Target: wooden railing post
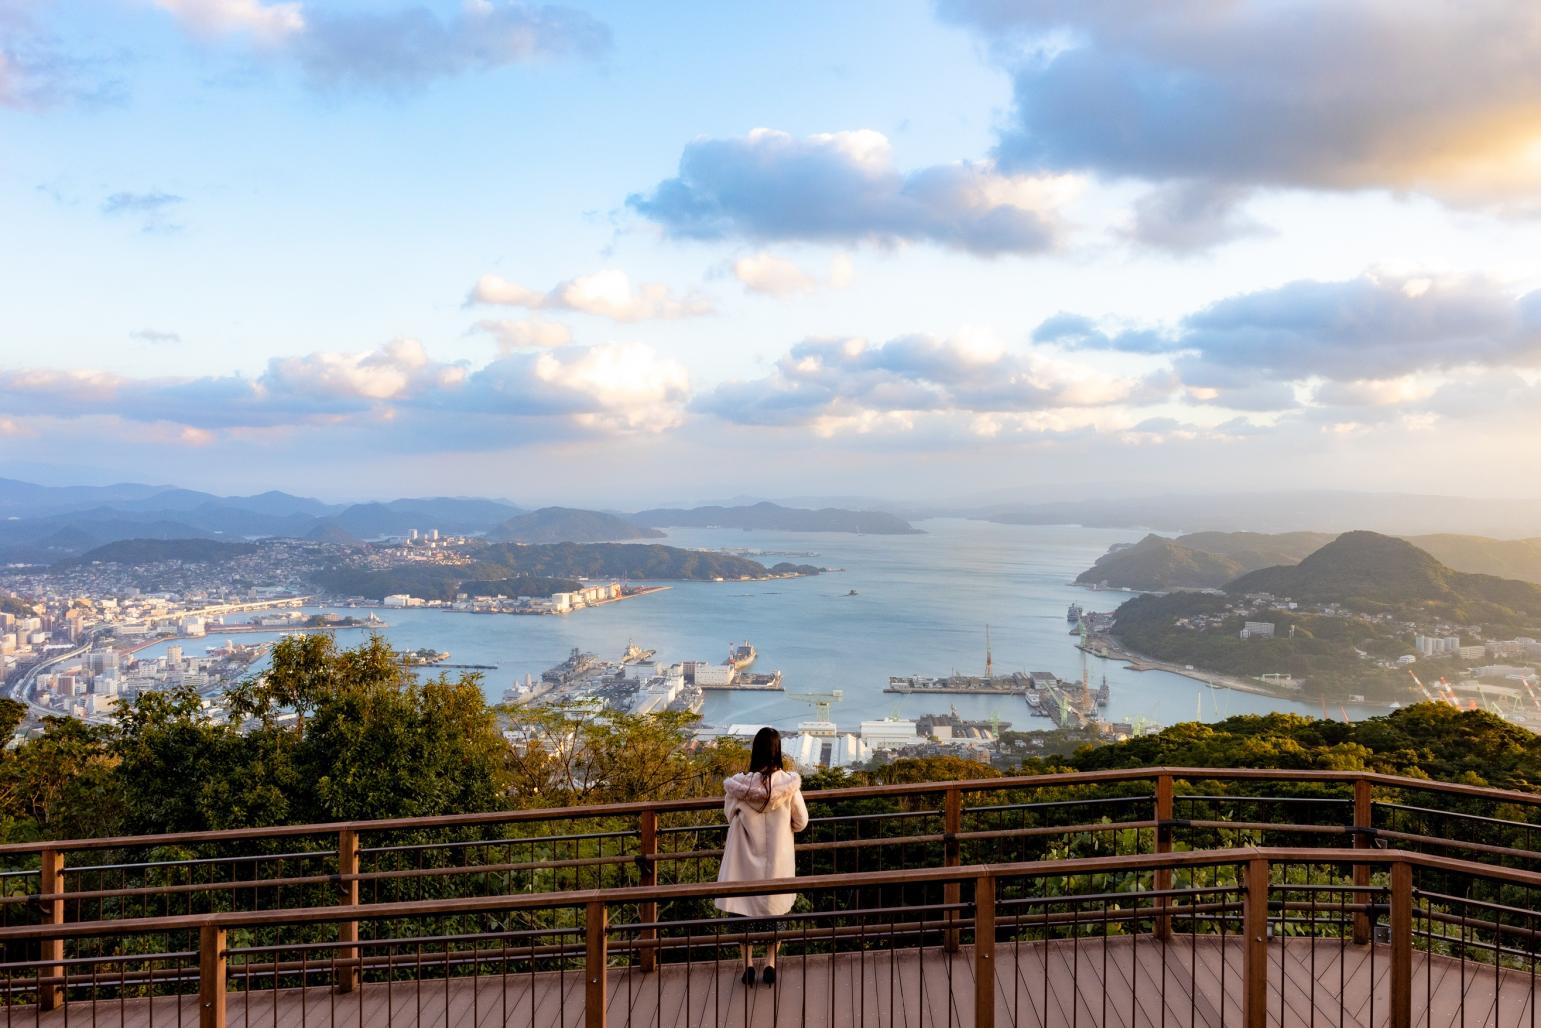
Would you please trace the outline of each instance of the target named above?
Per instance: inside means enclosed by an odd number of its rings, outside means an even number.
[[[1392,949],[1390,975],[1391,979],[1390,1028],[1410,1028],[1412,1021],[1413,884],[1412,866],[1408,861],[1401,860],[1391,866],[1391,895],[1390,928]]]
[[[63,892],[64,854],[57,849],[44,849],[41,854],[39,889],[40,894],[57,897]],[[39,972],[41,977],[62,978],[65,972],[63,961],[63,941],[60,937],[42,940],[39,958],[44,962]],[[62,984],[40,984],[38,992],[38,1006],[41,1011],[54,1010],[63,1004],[65,996]],[[43,921],[48,924],[63,925],[65,918],[65,906],[63,898],[51,898],[43,901]]]
[[[585,913],[585,1028],[604,1028],[606,1021],[607,910],[603,901],[588,902]]]
[[[343,828],[338,833],[339,903],[346,906],[357,906],[361,897],[358,876],[360,865],[359,842],[356,830]],[[337,992],[346,993],[354,991],[361,983],[361,952],[355,944],[359,941],[359,923],[355,920],[338,923],[338,972],[336,976]]]
[[[958,867],[961,860],[961,845],[958,836],[962,829],[962,794],[960,789],[955,786],[946,789],[944,805],[944,867]],[[955,906],[961,902],[961,886],[958,881],[943,883],[944,903]],[[944,932],[944,951],[950,954],[957,953],[959,946],[959,930],[955,927],[948,927]],[[946,919],[950,926],[956,921],[956,910],[947,912]]]
[[[1172,823],[1174,815],[1173,780],[1171,774],[1158,774],[1155,789],[1155,819],[1157,823],[1155,834],[1155,853],[1168,855],[1172,850]],[[1164,941],[1170,938],[1170,917],[1168,912],[1169,900],[1163,895],[1158,901],[1159,912],[1154,923],[1154,937]],[[1173,876],[1170,868],[1158,868],[1154,875],[1154,887],[1159,892],[1169,890],[1172,886]]]
[[[1368,849],[1373,847],[1373,801],[1370,781],[1362,777],[1354,781],[1354,824],[1353,849]],[[1371,880],[1371,867],[1367,864],[1354,864],[1352,871],[1353,883],[1356,888],[1356,903],[1364,904],[1369,902],[1369,894],[1366,890]],[[1354,914],[1353,929],[1353,942],[1359,945],[1367,944],[1371,941],[1372,919],[1367,911]]]
[[[205,924],[200,928],[199,955],[199,1028],[226,1028],[226,931],[216,924]]]
[[[646,888],[657,887],[657,857],[658,848],[656,811],[650,809],[641,811],[639,829],[639,857],[640,885]],[[639,965],[642,972],[647,973],[656,970],[658,956],[657,949],[648,943],[656,943],[658,936],[657,928],[642,928],[639,934],[639,941],[645,945],[640,951]],[[645,924],[656,923],[658,914],[658,905],[655,899],[639,903],[639,920]]]
[[[996,880],[994,876],[987,874],[976,879],[974,908],[975,942],[975,963],[974,984],[975,1006],[974,1028],[993,1028],[995,1015],[996,980],[995,975],[995,951],[996,939],[995,918]]]
[[[1267,939],[1268,902],[1271,867],[1265,858],[1253,858],[1247,863],[1245,879],[1243,979],[1243,1028],[1267,1028],[1268,968]]]

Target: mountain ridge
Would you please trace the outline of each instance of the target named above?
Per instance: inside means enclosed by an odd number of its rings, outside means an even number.
[[[625,518],[604,512],[575,508],[551,506],[516,515],[494,527],[486,534],[489,540],[540,544],[566,542],[610,542],[649,538],[665,538],[665,533],[655,528],[639,525]]]
[[[1443,616],[1461,624],[1524,617],[1541,617],[1541,586],[1521,581],[1452,570],[1430,554],[1405,540],[1362,530],[1343,534],[1296,565],[1281,565],[1248,572],[1227,585],[1224,591],[1233,595],[1264,593],[1312,603],[1339,603],[1351,608],[1417,609]]]
[[[1081,585],[1103,585],[1147,591],[1164,591],[1172,589],[1219,588],[1241,574],[1276,565],[1298,563],[1336,537],[1326,533],[1199,532],[1170,538],[1151,533],[1136,543],[1114,546],[1074,580]],[[1445,533],[1436,535],[1401,537],[1457,572],[1493,575],[1541,584],[1541,539],[1502,539]],[[1235,566],[1235,574],[1225,578],[1226,561]]]

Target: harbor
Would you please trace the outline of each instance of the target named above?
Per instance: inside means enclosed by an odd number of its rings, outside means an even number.
[[[765,719],[783,729],[785,751],[801,768],[860,765],[882,755],[950,755],[991,762],[1002,735],[1014,722],[995,713],[985,718],[963,718],[952,701],[959,696],[1000,696],[1021,703],[1026,717],[1045,720],[1050,727],[1116,738],[1134,733],[1135,725],[1114,723],[1105,717],[1112,693],[1106,678],[1093,690],[1084,658],[1079,682],[1045,671],[996,673],[987,640],[985,675],[889,676],[886,692],[899,695],[948,697],[947,712],[930,711],[908,719],[894,712],[879,720],[862,720],[852,728],[838,724],[836,709],[845,701],[845,690],[787,692],[782,671],[749,672],[761,654],[750,641],[732,644],[720,664],[701,660],[659,661],[656,650],[629,641],[618,659],[609,659],[573,646],[566,659],[508,690],[503,699],[511,707],[534,704],[574,704],[631,716],[661,713],[702,713],[707,693],[774,693],[811,706],[813,717],[795,721],[795,728],[782,719]],[[700,724],[695,733],[704,743],[724,736],[749,739],[766,721]]]
[[[843,727],[894,715],[913,720],[955,706],[968,721],[1015,721],[1018,731],[1053,727],[1019,696],[1001,692],[885,693],[889,677],[985,676],[982,625],[990,621],[996,679],[1013,670],[1047,669],[1073,681],[1079,670],[1078,638],[1068,633],[1067,604],[1091,604],[1092,593],[1066,583],[1119,536],[1101,530],[1028,528],[945,521],[927,522],[928,537],[868,536],[820,540],[824,562],[856,568],[843,580],[811,578],[771,583],[677,583],[645,604],[609,604],[577,618],[491,618],[427,607],[372,611],[313,604],[296,614],[366,617],[374,612],[390,622],[377,630],[400,652],[424,647],[453,652],[453,662],[484,666],[482,686],[489,700],[499,703],[510,686],[534,685],[523,697],[538,702],[551,686],[540,679],[544,671],[563,662],[573,647],[614,661],[633,642],[665,662],[689,659],[720,665],[732,644],[750,639],[759,652],[745,674],[782,671],[782,689],[748,689],[756,681],[739,677],[732,688],[705,688],[701,716],[710,727],[755,723],[793,729],[808,712],[796,693],[845,692],[834,713]],[[1183,674],[1184,668],[1138,671],[1094,653],[1088,655],[1094,692],[1105,674],[1112,697],[1099,717],[1116,724],[1161,724],[1275,711],[1321,716],[1320,708],[1289,697],[1212,688]],[[276,639],[304,622],[295,620],[227,638],[255,643]],[[723,545],[720,532],[680,530],[681,543],[705,547]],[[748,537],[766,549],[797,548],[803,538],[756,533]],[[144,639],[146,657],[161,656],[173,640]],[[367,635],[367,629],[338,633],[339,646]],[[938,540],[952,556],[943,561],[933,546]]]
[[[1103,717],[1111,699],[1111,691],[1105,675],[1096,691],[1091,688],[1086,647],[1081,648],[1082,663],[1080,681],[1068,681],[1049,671],[1013,671],[1002,674],[995,673],[989,626],[985,627],[985,674],[978,676],[954,672],[942,678],[917,675],[890,676],[883,692],[892,694],[951,696],[1003,695],[1024,698],[1032,715],[1049,719],[1057,729],[1091,729],[1107,735],[1130,734],[1132,726],[1110,723]],[[1070,604],[1066,621],[1076,626],[1076,632],[1088,631],[1092,615],[1086,614],[1078,604]]]
[[[784,692],[782,672],[753,673],[746,670],[758,656],[755,646],[747,641],[729,646],[727,658],[719,664],[697,659],[666,663],[656,660],[656,649],[643,649],[630,640],[619,659],[609,660],[574,646],[565,660],[542,672],[538,680],[531,675],[503,695],[506,704],[586,702],[633,715],[664,712],[701,713],[706,691]]]

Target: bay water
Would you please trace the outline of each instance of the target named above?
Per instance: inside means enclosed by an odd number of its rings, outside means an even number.
[[[450,663],[493,665],[480,675],[488,699],[499,702],[505,689],[564,660],[573,647],[617,660],[629,642],[657,651],[659,661],[724,660],[731,644],[749,640],[759,649],[754,671],[782,670],[787,693],[708,692],[703,715],[707,725],[770,724],[786,730],[814,717],[813,707],[797,693],[843,693],[831,716],[844,730],[855,730],[859,721],[955,710],[965,718],[998,718],[1020,730],[1052,727],[1046,719],[1030,717],[1024,699],[1008,696],[920,696],[883,693],[890,675],[984,674],[987,625],[995,672],[1046,671],[1077,681],[1084,660],[1065,615],[1071,602],[1092,610],[1113,610],[1128,593],[1088,591],[1071,582],[1113,543],[1136,541],[1141,531],[1065,526],[1011,526],[957,518],[918,521],[925,534],[897,536],[672,528],[662,543],[744,553],[768,565],[784,560],[841,569],[822,576],[760,582],[672,582],[667,590],[563,616],[480,615],[423,608],[382,610],[385,637],[399,649],[429,648],[451,652]],[[1186,677],[1158,671],[1136,672],[1118,662],[1089,657],[1086,668],[1094,689],[1106,678],[1112,695],[1107,717],[1159,725],[1275,710],[1320,715],[1299,702],[1214,689]],[[203,645],[277,637],[252,633],[209,637]],[[356,645],[363,632],[338,632],[339,645]],[[161,655],[169,643],[143,650],[142,657]],[[196,641],[183,641],[186,653],[202,652]]]

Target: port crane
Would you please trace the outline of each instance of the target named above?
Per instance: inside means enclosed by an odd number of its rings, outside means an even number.
[[[1415,672],[1408,668],[1408,673],[1415,685],[1426,701],[1431,702],[1440,702],[1421,681]]]
[[[835,735],[835,726],[831,719],[831,709],[834,704],[843,701],[843,691],[837,689],[826,692],[795,693],[791,692],[785,693],[786,698],[800,700],[813,705],[817,721],[801,723],[799,727],[810,734]]]
[[[1448,683],[1443,677],[1438,681],[1439,688],[1437,692],[1430,690],[1419,678],[1409,667],[1408,672],[1419,691],[1428,702],[1441,702],[1459,708],[1459,702],[1450,688]]]

